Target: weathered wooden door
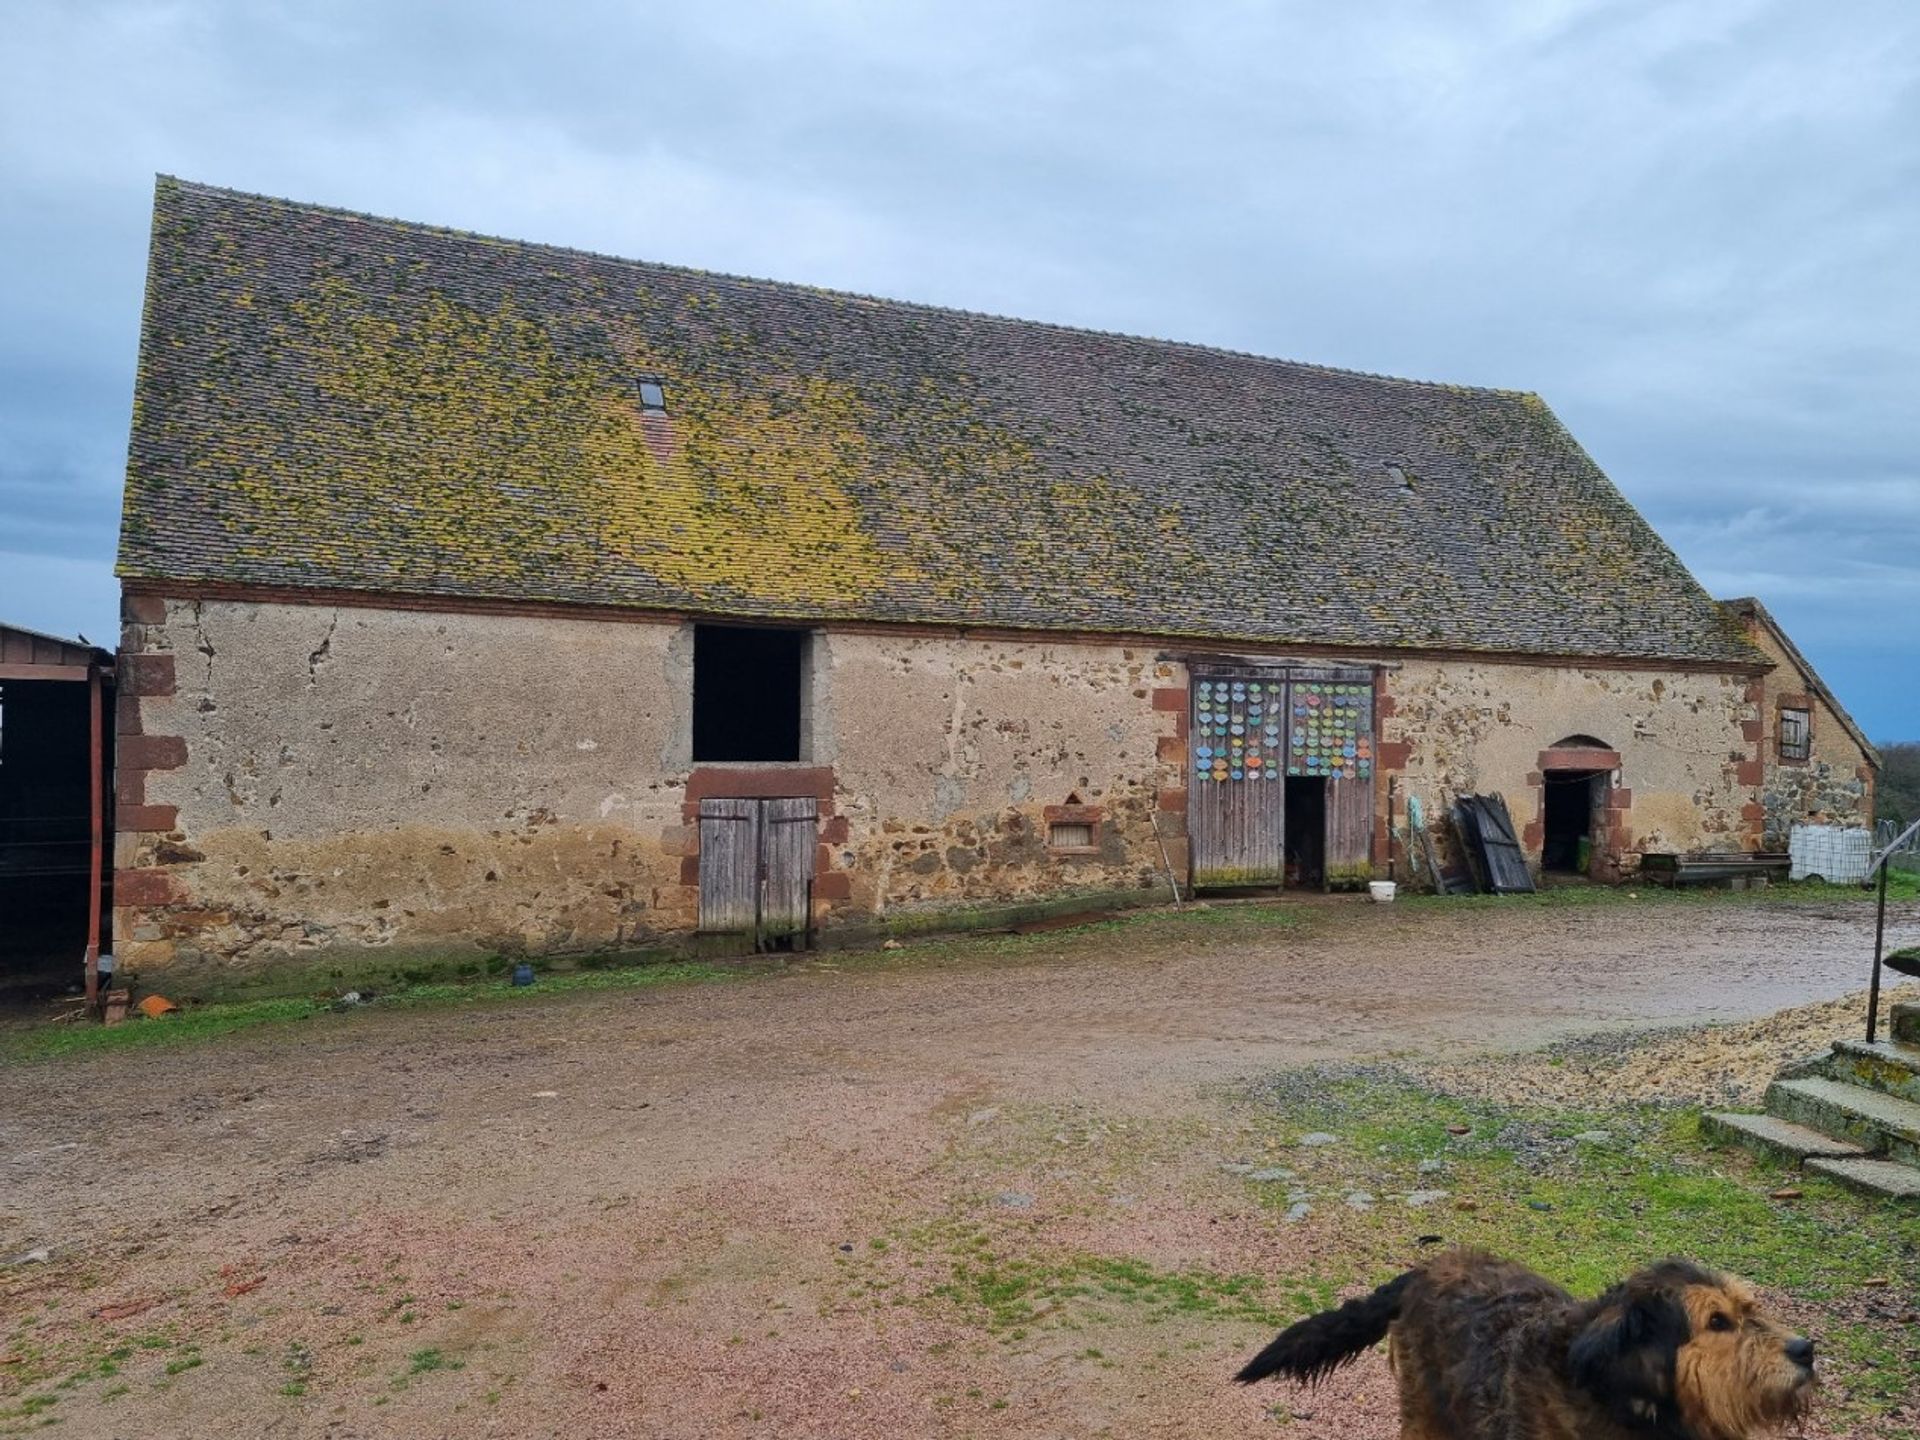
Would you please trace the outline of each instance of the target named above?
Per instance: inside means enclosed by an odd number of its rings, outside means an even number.
[[[706,799],[700,803],[700,931],[749,935],[756,949],[802,944],[811,928],[811,900],[817,826],[817,802],[810,798]]]
[[[1372,879],[1373,780],[1369,777],[1335,777],[1327,782],[1325,854],[1325,880],[1329,888],[1358,885]]]
[[[1285,678],[1251,669],[1196,672],[1192,689],[1191,761],[1188,811],[1193,885],[1200,886],[1279,885],[1284,879],[1285,744],[1286,688]]]
[[[761,948],[776,945],[786,948],[803,942],[811,927],[811,899],[817,832],[817,802],[811,797],[763,800],[760,821],[760,895],[759,934]]]

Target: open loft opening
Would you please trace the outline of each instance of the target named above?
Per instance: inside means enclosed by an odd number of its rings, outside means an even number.
[[[803,711],[808,635],[804,630],[702,624],[695,626],[693,706],[693,757],[696,762],[795,762],[803,758]]]

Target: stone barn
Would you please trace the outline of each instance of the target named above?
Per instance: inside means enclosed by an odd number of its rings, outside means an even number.
[[[727,946],[778,948],[1064,903],[1085,907],[1165,899],[1170,885],[1325,888],[1384,873],[1389,799],[1420,795],[1431,818],[1459,791],[1502,792],[1534,864],[1619,875],[1645,850],[1752,848],[1761,838],[1766,655],[1692,577],[1535,394],[1419,382],[515,243],[161,179],[158,184],[120,555],[124,592],[116,937],[123,965],[183,990],[480,965],[492,956],[637,952],[711,931]]]
[[[1759,741],[1763,760],[1762,848],[1785,852],[1793,825],[1811,823],[1871,828],[1880,763],[1878,752],[1767,609],[1756,599],[1749,597],[1722,602],[1773,667],[1766,675],[1757,716],[1746,725]]]

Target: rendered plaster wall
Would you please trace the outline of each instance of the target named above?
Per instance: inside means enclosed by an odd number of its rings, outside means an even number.
[[[1750,733],[1758,696],[1747,675],[1447,661],[1412,661],[1387,672],[1382,724],[1382,766],[1398,773],[1402,815],[1407,794],[1419,796],[1431,829],[1460,793],[1501,793],[1532,864],[1538,865],[1543,817],[1542,752],[1578,736],[1619,753],[1621,763],[1607,793],[1612,831],[1595,837],[1609,853],[1609,873],[1631,872],[1643,852],[1749,848],[1757,836],[1759,767]]]
[[[1748,635],[1778,667],[1767,675],[1759,718],[1762,729],[1761,753],[1766,771],[1762,802],[1765,808],[1764,837],[1766,849],[1786,850],[1794,823],[1811,823],[1871,826],[1874,811],[1873,772],[1865,752],[1765,624],[1752,623]],[[1782,760],[1779,749],[1779,712],[1784,704],[1808,709],[1811,715],[1810,755],[1806,761]]]
[[[838,863],[850,876],[849,912],[873,914],[944,904],[1020,901],[1066,890],[1166,889],[1160,839],[1181,867],[1185,832],[1177,788],[1182,783],[1175,732],[1184,733],[1185,671],[1142,650],[1097,644],[1044,644],[829,632],[815,640],[830,656],[826,703],[834,734],[833,765],[850,831]],[[1047,810],[1076,801],[1099,812],[1093,854],[1058,854],[1049,849]]]
[[[495,957],[633,949],[693,930],[698,918],[698,795],[727,794],[733,771],[692,763],[692,626],[682,624],[143,597],[128,600],[119,744],[123,765],[116,858],[117,949],[128,970],[170,971],[180,991],[306,969],[352,973],[355,960],[422,966]],[[824,773],[816,912],[827,925],[919,908],[1165,886],[1155,825],[1177,860],[1183,850],[1180,808],[1157,811],[1180,768],[1160,753],[1183,721],[1160,700],[1185,683],[1177,668],[1117,646],[1064,646],[824,632],[813,635],[807,666],[805,757],[791,772],[801,794]],[[1074,801],[1095,818],[1095,845],[1064,855],[1048,847],[1048,810]]]

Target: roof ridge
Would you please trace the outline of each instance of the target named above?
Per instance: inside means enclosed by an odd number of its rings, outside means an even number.
[[[271,205],[297,211],[346,218],[402,230],[675,272],[681,275],[799,292],[972,321],[982,321],[1248,361],[1302,371],[1457,393],[1492,395],[1515,400],[1538,399],[1537,391],[1425,379],[1293,359],[1225,346],[930,303],[764,276],[752,276],[541,241],[524,240],[451,226],[408,220],[345,207],[298,200],[186,179],[161,172],[156,175],[156,193],[167,184],[185,191]]]

